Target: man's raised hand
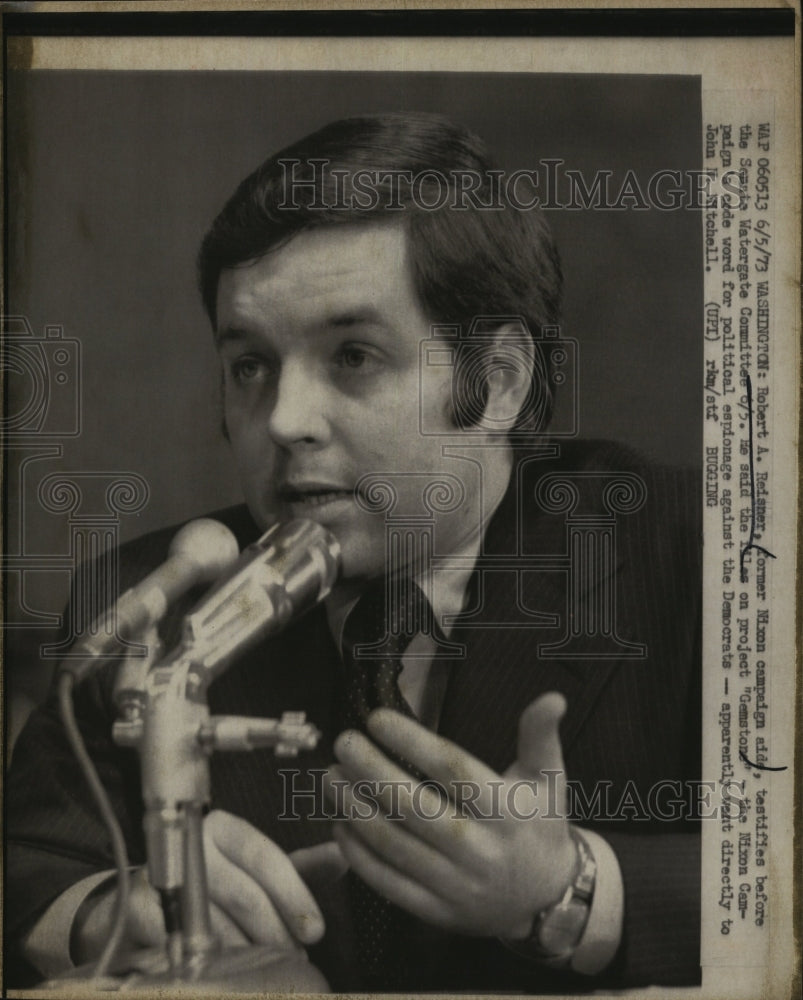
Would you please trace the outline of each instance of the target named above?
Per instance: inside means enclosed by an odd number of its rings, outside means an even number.
[[[416,722],[390,710],[377,710],[368,719],[368,731],[376,742],[353,730],[341,734],[334,747],[339,763],[331,768],[327,780],[328,795],[344,812],[335,826],[335,838],[353,869],[378,892],[427,922],[467,934],[521,938],[529,933],[535,914],[561,897],[576,867],[576,851],[565,816],[565,776],[558,726],[566,706],[562,696],[551,692],[534,701],[521,716],[517,761],[501,776],[453,743],[426,730]],[[382,752],[381,746],[441,787],[418,780]]]

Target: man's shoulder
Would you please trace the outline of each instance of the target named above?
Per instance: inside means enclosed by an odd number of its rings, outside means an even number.
[[[642,452],[633,447],[614,440],[600,439],[573,439],[557,443],[558,453],[551,462],[555,467],[566,471],[613,472],[619,471],[630,472],[643,472],[649,475],[656,470],[669,470],[681,476],[698,474],[698,469],[690,463],[684,465],[666,462],[660,459]]]
[[[604,530],[606,524],[615,524],[620,550],[634,553],[650,551],[666,566],[672,562],[679,548],[683,548],[688,564],[698,563],[702,532],[701,470],[691,467],[659,463],[628,447],[615,442],[600,440],[577,440],[560,444],[559,454],[546,458],[524,458],[500,520],[508,522],[505,531],[522,530],[524,547],[541,551],[557,551],[565,544],[566,525]]]
[[[545,459],[525,460],[521,473],[526,491],[541,484],[542,491],[549,476],[551,482],[564,480],[571,483],[581,494],[598,495],[602,500],[604,488],[623,489],[625,493],[605,494],[606,498],[625,503],[628,483],[634,492],[631,503],[635,509],[644,506],[653,511],[660,507],[667,507],[679,513],[684,510],[690,513],[700,511],[701,476],[699,466],[670,464],[658,461],[618,442],[592,439],[560,442],[558,454]]]
[[[619,556],[633,568],[639,566],[649,575],[657,566],[668,572],[676,565],[686,574],[699,574],[702,544],[702,480],[700,468],[658,462],[628,447],[609,441],[572,442],[561,456],[558,480],[564,477],[578,492],[579,498],[572,512],[563,511],[563,518],[579,515],[587,518],[585,525],[606,521],[615,522]]]

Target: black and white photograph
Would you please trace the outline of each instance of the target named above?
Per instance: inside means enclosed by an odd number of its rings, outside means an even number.
[[[680,55],[673,39],[489,38],[319,37],[210,29],[116,38],[114,28],[36,30],[5,17],[4,569],[5,810],[4,989],[20,994],[128,989],[177,993],[623,994],[682,989],[693,996],[786,997],[791,986],[791,818],[794,795],[795,479],[787,479],[799,360],[794,299],[781,293],[795,259],[782,180],[799,123],[788,92],[769,99],[760,73],[736,102],[725,38],[713,39],[726,87],[705,77],[699,37]],[[773,52],[790,80],[795,26],[778,20]]]

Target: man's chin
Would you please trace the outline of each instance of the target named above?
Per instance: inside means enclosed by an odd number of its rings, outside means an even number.
[[[338,530],[338,526],[332,526],[331,530],[341,547],[341,565],[340,580],[346,583],[358,583],[382,575],[385,569],[385,557],[383,540],[378,547],[374,540],[368,541],[363,537],[355,536],[347,530]]]

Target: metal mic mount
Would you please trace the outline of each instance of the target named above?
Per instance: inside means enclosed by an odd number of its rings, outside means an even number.
[[[275,526],[244,552],[224,580],[215,585],[184,621],[183,637],[177,649],[163,659],[155,630],[151,630],[149,657],[124,664],[116,688],[116,700],[122,716],[112,727],[116,744],[137,749],[141,759],[148,874],[150,884],[160,892],[168,935],[169,979],[158,982],[209,981],[208,971],[222,957],[211,925],[202,832],[203,816],[211,801],[209,757],[216,750],[243,750],[273,746],[277,755],[290,756],[315,747],[321,733],[299,712],[285,713],[280,720],[210,715],[206,699],[207,687],[243,650],[268,633],[276,632],[328,594],[339,571],[339,545],[330,533],[314,522],[300,521]],[[264,947],[256,964],[266,965]],[[248,962],[251,980],[256,966]]]

